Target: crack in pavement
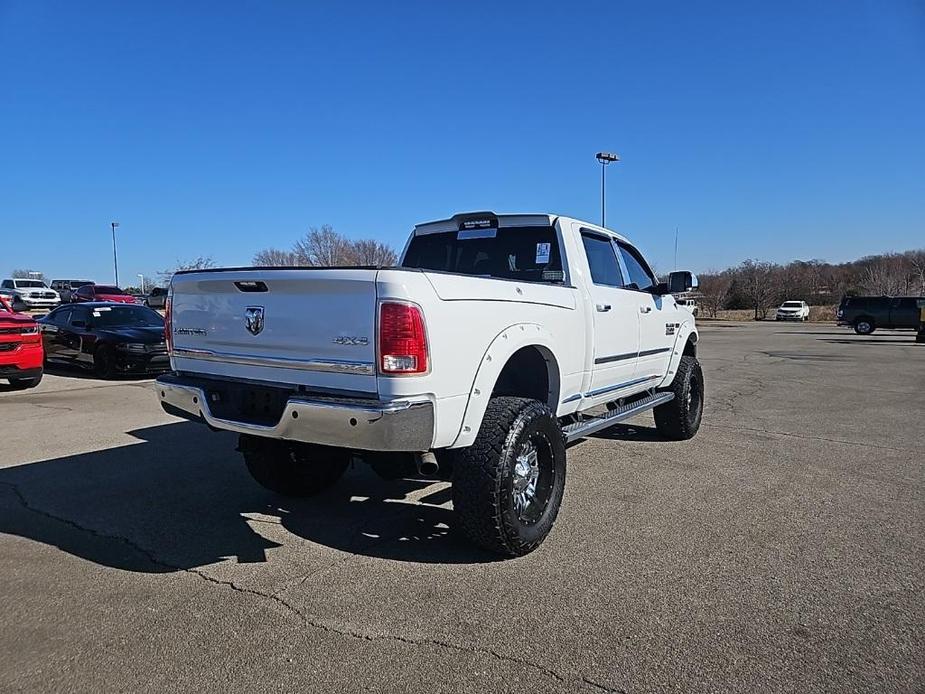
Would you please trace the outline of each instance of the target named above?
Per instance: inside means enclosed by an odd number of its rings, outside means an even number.
[[[36,408],[53,410],[73,412],[74,408],[66,406],[60,406],[43,404],[35,403],[26,403]]]
[[[193,575],[206,582],[228,588],[238,593],[254,596],[276,603],[287,612],[295,616],[306,626],[332,634],[369,642],[383,641],[394,642],[412,646],[426,646],[437,647],[464,653],[486,655],[503,662],[529,667],[559,682],[564,682],[569,678],[553,669],[527,659],[506,655],[488,647],[466,646],[435,638],[412,638],[396,634],[363,632],[356,629],[339,626],[332,622],[311,617],[276,593],[267,593],[238,585],[232,581],[216,578],[199,569],[180,566],[160,559],[152,552],[126,537],[102,532],[82,525],[72,520],[32,506],[17,485],[0,481],[0,486],[9,488],[23,508],[33,513],[101,539],[121,542],[140,554],[155,566]],[[615,692],[619,691],[600,684],[582,675],[577,675],[581,682],[605,692]]]

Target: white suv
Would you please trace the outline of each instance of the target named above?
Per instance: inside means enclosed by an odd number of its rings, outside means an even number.
[[[51,289],[41,280],[29,279],[4,279],[0,285],[0,290],[4,290],[4,294],[11,296],[13,303],[18,307],[24,307],[28,309],[43,308],[54,308],[61,303],[60,295],[55,291]]]
[[[809,317],[809,305],[804,301],[785,301],[777,310],[775,320],[792,320],[807,321]]]

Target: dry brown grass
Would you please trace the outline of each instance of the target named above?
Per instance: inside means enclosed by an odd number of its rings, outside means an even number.
[[[739,309],[735,310],[718,310],[716,319],[710,319],[703,311],[698,319],[734,321],[750,321],[754,320],[754,311],[751,309]],[[829,306],[810,306],[809,322],[833,322],[835,319],[836,306],[833,305]],[[770,309],[765,320],[774,320],[776,307]]]

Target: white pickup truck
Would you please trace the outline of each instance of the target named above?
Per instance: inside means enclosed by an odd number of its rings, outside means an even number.
[[[353,458],[364,459],[385,476],[420,475],[451,480],[456,526],[472,541],[491,551],[514,557],[534,550],[550,532],[562,500],[566,471],[566,444],[651,409],[659,432],[668,439],[688,439],[698,431],[703,407],[703,375],[696,357],[698,335],[691,312],[677,305],[672,295],[696,288],[696,279],[688,272],[674,272],[660,284],[639,251],[625,237],[591,223],[549,214],[501,215],[480,212],[416,226],[396,268],[246,268],[179,272],[172,279],[167,307],[167,333],[173,373],[157,378],[157,394],[166,412],[240,434],[239,448],[253,477],[269,489],[285,495],[308,495],[335,483]]]

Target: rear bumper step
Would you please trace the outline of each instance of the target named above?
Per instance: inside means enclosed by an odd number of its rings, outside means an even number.
[[[310,443],[357,450],[409,452],[430,450],[434,434],[434,409],[432,401],[398,401],[320,399],[309,396],[290,396],[286,402],[279,420],[271,425],[225,419],[213,415],[209,406],[207,392],[196,382],[185,383],[176,375],[156,379],[157,393],[163,408],[170,414],[186,413],[201,420],[212,428],[272,438]]]
[[[674,399],[674,394],[670,392],[655,392],[631,403],[610,410],[605,414],[597,417],[589,418],[564,426],[563,431],[569,443],[602,430]]]

